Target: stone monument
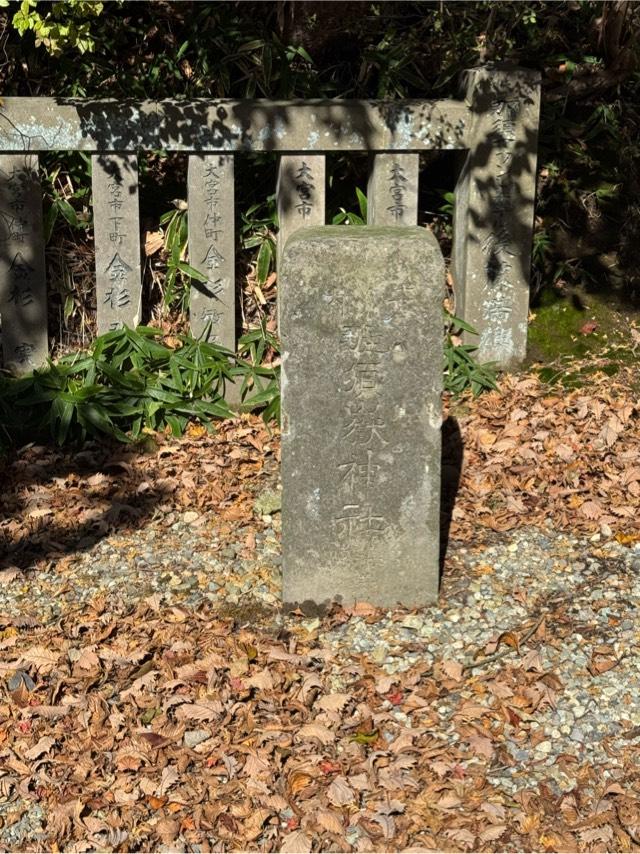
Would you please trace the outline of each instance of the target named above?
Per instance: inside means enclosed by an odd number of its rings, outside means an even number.
[[[282,374],[283,592],[285,605],[312,611],[336,599],[345,603],[364,599],[381,606],[420,606],[437,599],[439,574],[439,536],[444,264],[435,236],[420,227],[319,227],[298,230],[287,240],[280,272],[280,327],[283,349]]]

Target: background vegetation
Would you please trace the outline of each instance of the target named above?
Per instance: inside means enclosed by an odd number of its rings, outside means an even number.
[[[595,289],[626,307],[640,300],[640,81],[638,59],[640,4],[619,0],[608,2],[343,2],[108,2],[4,3],[0,13],[0,90],[1,94],[131,98],[203,97],[332,98],[455,97],[461,69],[489,61],[505,61],[541,70],[543,86],[532,304],[566,299],[574,306]],[[51,334],[60,354],[88,344],[92,338],[95,309],[89,162],[81,153],[43,155]],[[144,282],[150,323],[172,333],[184,331],[189,281],[178,262],[186,260],[186,157],[151,153],[141,159],[141,214],[145,245]],[[242,320],[244,330],[260,327],[273,334],[277,283],[273,267],[275,230],[275,158],[268,154],[241,157],[237,172],[238,276],[243,285]],[[453,153],[426,153],[420,197],[420,221],[431,225],[448,253],[455,168]],[[362,218],[367,167],[364,156],[330,157],[328,199],[330,220],[355,223]],[[267,345],[263,356],[274,358]]]

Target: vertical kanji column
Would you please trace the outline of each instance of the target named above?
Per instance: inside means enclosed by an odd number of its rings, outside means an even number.
[[[325,224],[325,200],[326,160],[324,155],[314,154],[281,155],[279,166],[277,188],[277,209],[279,225],[278,242],[278,259],[280,259],[287,240],[291,234],[300,228]]]
[[[207,336],[207,340],[235,352],[236,348],[235,244],[234,223],[234,159],[232,155],[194,155],[189,156],[188,182],[189,264],[208,278],[205,283],[192,279],[190,297],[190,327],[194,337]]]
[[[370,171],[368,186],[367,222],[371,225],[384,226],[416,226],[418,221],[418,199],[419,155],[415,153],[378,153],[373,156]]]
[[[121,328],[125,325],[134,328],[141,323],[141,298],[142,294],[141,273],[137,156],[130,154],[98,154],[92,156],[92,177],[96,270],[97,306],[97,328],[98,334]]]
[[[470,149],[463,162],[456,188],[453,251],[453,271],[456,295],[456,313],[476,329],[480,337],[468,339],[479,346],[477,357],[482,361],[493,361],[503,368],[520,362],[526,354],[530,267],[533,230],[540,95],[539,73],[534,71],[487,66],[465,72],[462,83],[465,97],[474,115]]]

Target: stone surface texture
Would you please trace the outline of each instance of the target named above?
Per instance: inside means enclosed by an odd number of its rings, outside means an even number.
[[[419,228],[323,227],[297,231],[286,244],[280,276],[282,367],[283,593],[284,603],[312,610],[336,599],[346,603],[364,599],[379,605],[420,605],[434,600],[438,593],[441,425],[442,353],[441,307],[444,287],[444,261],[433,234]]]
[[[457,100],[364,101],[360,100],[275,101],[261,100],[126,101],[118,100],[72,99],[5,97],[0,108],[0,151],[18,151],[75,150],[117,152],[145,150],[243,152],[257,151],[296,152],[455,149],[466,149],[470,116],[468,106]]]
[[[324,155],[285,155],[280,158],[279,164],[276,197],[279,228],[278,235],[278,259],[282,258],[282,251],[289,237],[299,228],[325,225],[325,203],[326,159]]]
[[[235,249],[234,226],[234,158],[227,155],[190,155],[188,169],[189,239],[189,264],[209,279],[205,284],[192,279],[190,302],[190,322],[192,334],[197,338],[208,332],[208,340],[235,352]]]
[[[92,156],[92,184],[95,236],[97,323],[98,334],[121,328],[124,324],[134,329],[141,321],[141,281],[140,238],[138,196],[138,168],[136,155],[115,155],[99,154]]]
[[[367,214],[368,224],[376,226],[416,226],[418,221],[418,201],[419,155],[415,153],[399,153],[377,153],[372,157],[367,196],[368,201]]]
[[[530,266],[533,228],[540,92],[539,73],[527,70],[487,66],[465,72],[461,83],[465,97],[475,117],[467,156],[462,166],[457,185],[454,219],[453,270],[457,302],[456,313],[476,329],[479,336],[468,339],[478,345],[477,358],[481,361],[494,361],[504,368],[521,362],[526,353]]]
[[[45,363],[48,353],[47,316],[42,199],[37,154],[0,155],[0,316],[2,328],[3,365],[17,374],[27,373]]]

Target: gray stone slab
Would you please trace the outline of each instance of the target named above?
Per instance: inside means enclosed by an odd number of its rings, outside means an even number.
[[[124,325],[134,328],[141,323],[141,274],[138,187],[138,165],[136,155],[119,155],[100,154],[92,156],[92,177],[96,272],[97,328],[99,334],[120,328]]]
[[[381,606],[419,606],[437,599],[439,571],[439,537],[444,261],[434,236],[424,228],[328,227],[298,230],[285,246],[279,282],[281,306],[282,368],[283,595],[285,604],[310,610],[336,599],[346,602],[366,600]]]
[[[194,337],[206,336],[208,341],[236,352],[236,325],[234,159],[233,155],[194,155],[189,156],[188,170],[189,238],[189,264],[209,278],[206,284],[192,279],[190,297],[190,327]],[[224,391],[227,402],[233,404],[240,403],[241,383],[228,383]]]
[[[15,373],[26,373],[44,364],[48,356],[47,308],[43,225],[42,198],[37,155],[0,155],[0,318],[2,326],[2,344],[4,365]]]
[[[236,344],[234,208],[234,159],[232,155],[190,155],[188,164],[189,264],[208,277],[207,284],[192,280],[190,298],[190,324],[193,337],[202,337],[208,332],[208,340],[235,352]]]
[[[0,108],[0,151],[18,151],[75,150],[117,152],[145,150],[242,152],[247,151],[275,151],[279,152],[348,150],[361,151],[389,150],[464,149],[471,116],[468,106],[456,100],[427,101],[423,100],[387,101],[331,100],[289,101],[247,100],[135,101],[117,100],[5,97]]]
[[[530,267],[534,212],[538,125],[540,98],[539,73],[527,70],[485,67],[464,72],[463,83],[466,97],[476,117],[471,135],[470,150],[463,163],[456,189],[456,201],[454,217],[453,270],[456,294],[456,313],[477,329],[480,338],[466,336],[470,342],[478,344],[477,357],[482,361],[494,361],[504,368],[521,362],[526,353]]]
[[[368,200],[367,211],[368,224],[376,226],[416,226],[418,221],[418,201],[419,155],[414,153],[373,154],[370,171],[367,195]]]
[[[287,240],[295,231],[301,228],[324,225],[326,213],[326,159],[324,155],[283,155],[279,161],[276,195],[279,227],[277,242],[279,260]]]

